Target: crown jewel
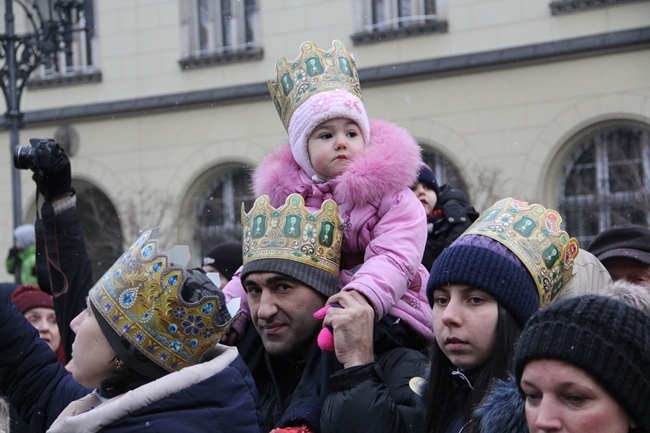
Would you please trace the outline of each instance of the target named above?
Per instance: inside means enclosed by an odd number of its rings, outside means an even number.
[[[278,58],[276,64],[277,78],[275,82],[269,80],[268,87],[275,106],[285,128],[288,129],[291,117],[297,107],[314,94],[325,91],[340,88],[346,89],[362,100],[360,85],[355,62],[351,54],[347,52],[342,42],[334,40],[329,51],[320,50],[313,42],[304,42],[300,47],[300,52],[295,61],[291,62],[282,57]]]
[[[285,204],[276,209],[271,206],[269,196],[263,195],[256,200],[250,212],[246,214],[242,203],[243,239],[243,264],[245,268],[248,263],[261,259],[282,259],[302,263],[319,269],[333,275],[338,278],[343,226],[338,211],[336,203],[330,199],[324,201],[319,211],[312,213],[306,208],[303,197],[298,194],[292,194],[286,198]]]
[[[90,300],[114,331],[129,342],[156,364],[168,371],[177,371],[187,366],[199,363],[203,354],[218,343],[221,336],[228,331],[233,320],[225,306],[225,296],[204,276],[202,287],[194,291],[193,301],[186,301],[183,296],[183,286],[191,277],[187,270],[175,260],[179,252],[185,256],[181,261],[189,260],[189,250],[185,247],[175,247],[167,252],[160,252],[152,231],[147,231],[126,251],[92,288],[89,293]]]
[[[578,241],[559,228],[563,217],[555,211],[538,204],[531,204],[511,198],[507,198],[499,201],[484,212],[462,235],[478,234],[489,237],[503,244],[515,254],[525,265],[533,277],[537,286],[541,305],[545,306],[552,301],[573,276],[574,261],[579,251]]]

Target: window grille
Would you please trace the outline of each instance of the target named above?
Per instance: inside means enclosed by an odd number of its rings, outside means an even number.
[[[370,32],[392,30],[417,25],[421,25],[432,22],[437,20],[435,0],[366,0],[366,9],[369,13],[364,14],[367,18],[364,28],[365,32]]]
[[[96,73],[98,69],[95,64],[93,57],[94,19],[94,7],[93,0],[85,0],[84,8],[79,10],[79,20],[76,24],[72,25],[71,31],[67,34],[62,43],[64,48],[57,55],[56,61],[49,65],[45,65],[38,68],[35,79],[48,80],[73,76],[88,75]]]
[[[255,198],[250,191],[250,179],[247,168],[238,166],[221,173],[207,189],[197,210],[198,228],[196,236],[202,254],[206,252],[216,244],[224,241],[241,240],[241,206],[243,202],[247,211],[252,207]]]
[[[587,133],[580,141],[569,163],[565,174],[560,203],[560,210],[565,220],[567,232],[578,239],[585,248],[594,236],[607,227],[628,223],[643,224],[650,224],[650,128],[642,126],[615,125],[595,129]]]
[[[194,0],[192,35],[188,57],[199,57],[220,54],[224,54],[236,51],[245,51],[257,47],[255,37],[259,11],[256,0]]]

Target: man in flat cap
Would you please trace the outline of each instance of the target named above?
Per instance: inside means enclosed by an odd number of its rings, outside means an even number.
[[[646,226],[629,224],[625,225],[615,226],[605,229],[594,238],[589,246],[588,251],[597,257],[609,272],[613,280],[625,280],[634,284],[646,287],[650,291],[650,228]]]

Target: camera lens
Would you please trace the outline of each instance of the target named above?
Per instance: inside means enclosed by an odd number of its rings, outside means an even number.
[[[13,158],[14,166],[18,169],[31,169],[34,163],[35,156],[33,148],[28,146],[17,146],[14,152]]]

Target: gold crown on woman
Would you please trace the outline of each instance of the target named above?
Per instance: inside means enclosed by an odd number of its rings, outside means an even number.
[[[225,296],[204,274],[199,281],[201,287],[197,299],[185,300],[183,294],[184,283],[191,277],[184,266],[189,258],[189,248],[177,246],[166,252],[158,252],[158,242],[153,238],[153,231],[147,231],[122,255],[89,292],[89,298],[103,318],[118,335],[125,339],[156,364],[170,372],[201,362],[202,356],[219,342],[221,336],[228,331],[233,320],[225,305]]]
[[[292,194],[286,198],[285,204],[276,209],[271,206],[269,196],[263,195],[257,199],[249,213],[245,213],[244,203],[242,206],[243,244],[243,264],[245,269],[249,263],[263,259],[282,259],[300,263],[316,268],[338,277],[343,233],[343,227],[336,203],[330,199],[324,201],[317,212],[312,213],[306,208],[303,197],[298,194]]]
[[[462,235],[478,234],[489,237],[503,244],[514,253],[524,263],[536,282],[542,307],[552,301],[573,276],[573,265],[579,251],[579,245],[577,240],[561,229],[562,216],[553,209],[548,209],[539,204],[532,204],[511,198],[506,198],[497,202],[483,213]]]
[[[314,94],[325,91],[340,88],[346,89],[362,100],[360,84],[355,62],[351,54],[347,52],[342,42],[338,40],[333,40],[331,49],[327,51],[320,49],[312,42],[308,41],[301,44],[299,56],[292,62],[283,57],[278,58],[276,64],[277,78],[275,82],[269,80],[268,87],[275,106],[285,128],[288,129],[291,117],[297,107]]]

